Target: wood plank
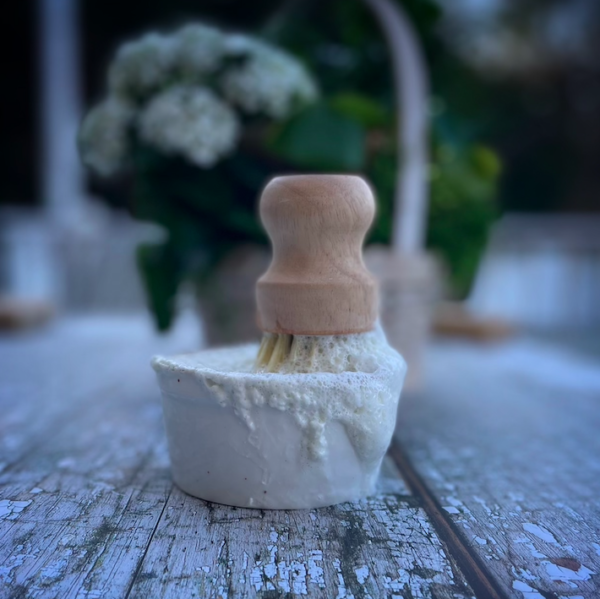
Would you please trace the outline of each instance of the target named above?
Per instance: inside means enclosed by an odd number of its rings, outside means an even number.
[[[159,396],[149,364],[149,354],[165,347],[182,349],[191,341],[182,335],[160,339],[144,319],[105,319],[65,321],[42,334],[2,340],[0,344],[0,362],[10,367],[3,370],[2,391],[4,415],[0,461],[5,464],[0,479],[0,596],[7,592],[54,597],[78,596],[91,587],[88,579],[108,569],[112,574],[114,596],[124,596],[155,527],[171,487]]]
[[[599,363],[550,346],[524,339],[498,346],[485,346],[456,342],[439,343],[430,354],[428,387],[421,396],[406,397],[401,407],[397,437],[413,467],[431,492],[433,500],[446,516],[457,536],[468,546],[477,562],[493,576],[493,582],[509,596],[533,599],[568,597],[597,597],[600,593],[600,374]]]
[[[18,438],[19,460],[12,460],[5,446],[0,456],[8,465],[0,475],[0,596],[55,598],[166,596],[229,597],[323,596],[356,597],[469,597],[474,595],[432,527],[418,500],[411,496],[390,460],[385,465],[378,495],[362,502],[313,511],[271,512],[227,508],[189,497],[172,487],[157,388],[146,360],[157,344],[143,334],[128,333],[126,345],[119,335],[97,339],[97,332],[52,331],[53,341],[23,341],[20,356],[3,376],[3,385],[18,390],[28,378],[24,362],[41,365],[38,384],[42,398],[14,393],[12,408],[19,411],[22,401],[36,404],[42,416]],[[67,362],[56,344],[81,348]],[[114,367],[106,368],[105,351],[115,355]],[[0,344],[0,360],[6,357],[10,344]],[[85,383],[75,380],[78,376],[94,379]],[[44,406],[44,398],[51,397],[52,406]],[[19,422],[27,429],[28,419]],[[77,367],[87,360],[93,363]]]
[[[45,329],[23,334],[0,336],[0,457],[0,471],[9,467],[49,436],[57,434],[64,425],[76,418],[79,411],[83,410],[89,397],[112,393],[115,382],[127,376],[128,371],[133,365],[143,373],[147,367],[148,356],[154,352],[165,351],[180,351],[193,348],[194,335],[182,333],[181,328],[176,334],[159,337],[154,331],[148,318],[133,316],[121,317],[72,318],[54,323]],[[127,343],[119,343],[116,339],[126,339]],[[147,380],[152,378],[150,373],[146,373]]]
[[[165,511],[132,589],[131,597],[159,596],[164,597],[276,597],[305,595],[311,597],[471,597],[473,593],[451,560],[420,505],[412,496],[383,492],[367,500],[317,510],[279,511],[237,509],[199,501],[174,488]],[[383,481],[388,486],[398,478],[394,471],[392,481]]]
[[[126,593],[160,516],[171,487],[162,428],[160,398],[148,364],[147,352],[158,349],[155,337],[135,327],[121,328],[130,342],[124,346],[113,336],[108,340],[101,334],[76,329],[53,333],[52,344],[33,342],[27,359],[40,364],[51,364],[45,385],[43,374],[36,382],[41,396],[45,388],[54,391],[45,396],[51,407],[39,406],[42,416],[35,419],[31,428],[23,432],[22,457],[0,474],[0,596],[9,590],[14,594],[54,597],[94,596],[93,579],[104,573],[113,581],[112,596],[122,596]],[[82,358],[64,361],[65,353],[54,349],[59,340],[61,346],[78,348]],[[34,448],[28,452],[27,439],[33,428]],[[22,380],[22,371],[14,369],[17,381]],[[79,377],[93,380],[83,383]]]

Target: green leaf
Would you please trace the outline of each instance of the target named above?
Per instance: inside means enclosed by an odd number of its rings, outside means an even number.
[[[482,145],[475,145],[470,152],[470,160],[476,172],[482,177],[495,182],[501,173],[501,164],[498,155],[489,147]]]
[[[178,287],[183,277],[183,273],[175,253],[168,243],[163,244],[141,244],[137,250],[137,263],[141,273],[151,311],[154,317],[157,328],[161,331],[165,331],[171,326],[175,313],[175,300]]]
[[[435,145],[433,153],[434,161],[431,171],[431,194],[429,210],[428,247],[437,251],[443,256],[448,265],[452,287],[458,297],[466,297],[476,272],[478,263],[485,246],[491,226],[496,216],[496,207],[493,201],[497,190],[497,180],[500,170],[500,164],[496,155],[490,150],[482,146],[457,147],[447,143]]]
[[[330,105],[335,111],[352,119],[358,122],[366,128],[381,127],[390,125],[393,119],[389,112],[378,102],[372,98],[358,93],[347,92],[338,94],[330,99]]]
[[[255,214],[240,211],[230,214],[230,225],[238,232],[254,242],[264,242],[264,231]]]
[[[209,215],[214,219],[216,218],[225,219],[230,209],[232,198],[232,191],[230,183],[225,177],[222,170],[214,169],[204,171],[198,169],[186,178],[181,177],[170,181],[169,186],[172,197],[179,199],[202,214]]]
[[[325,103],[321,102],[313,105],[299,113],[280,128],[271,142],[271,151],[303,168],[325,171],[330,170],[351,171],[363,169],[365,159],[365,130],[361,124],[345,115],[341,114]]]

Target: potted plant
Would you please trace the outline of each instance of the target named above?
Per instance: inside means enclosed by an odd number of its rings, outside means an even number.
[[[108,96],[89,111],[82,124],[79,137],[80,153],[85,164],[100,177],[119,177],[127,184],[127,207],[135,218],[160,224],[166,232],[163,242],[139,246],[137,257],[149,304],[159,329],[167,329],[174,319],[176,291],[184,281],[192,283],[207,317],[209,342],[216,343],[253,336],[253,278],[266,268],[268,257],[267,240],[255,216],[255,205],[260,189],[271,175],[282,168],[291,169],[267,150],[266,137],[270,126],[285,120],[318,97],[316,82],[301,62],[279,48],[249,36],[232,34],[201,24],[191,24],[167,34],[151,33],[121,46],[108,70]]]

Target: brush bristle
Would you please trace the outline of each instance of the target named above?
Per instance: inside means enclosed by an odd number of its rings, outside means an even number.
[[[275,373],[277,372],[294,373],[323,371],[328,372],[334,371],[338,368],[335,364],[337,355],[336,348],[342,349],[350,338],[346,336],[315,336],[269,333],[265,333],[258,352],[254,371]]]
[[[256,358],[255,367],[256,372],[291,374],[323,372],[333,373],[348,372],[355,372],[364,367],[365,356],[368,356],[379,347],[385,338],[379,328],[371,332],[343,335],[300,335],[265,333]]]
[[[256,364],[256,370],[267,372],[278,372],[290,356],[294,340],[294,336],[290,334],[264,333],[257,357]]]

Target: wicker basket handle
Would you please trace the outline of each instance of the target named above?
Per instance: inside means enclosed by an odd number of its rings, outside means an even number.
[[[396,254],[413,254],[421,252],[424,247],[428,198],[428,181],[427,174],[428,152],[427,148],[428,132],[428,92],[427,69],[414,27],[399,4],[390,0],[363,0],[377,18],[388,44],[391,53],[398,117],[397,121],[398,167],[393,228],[393,249]]]

